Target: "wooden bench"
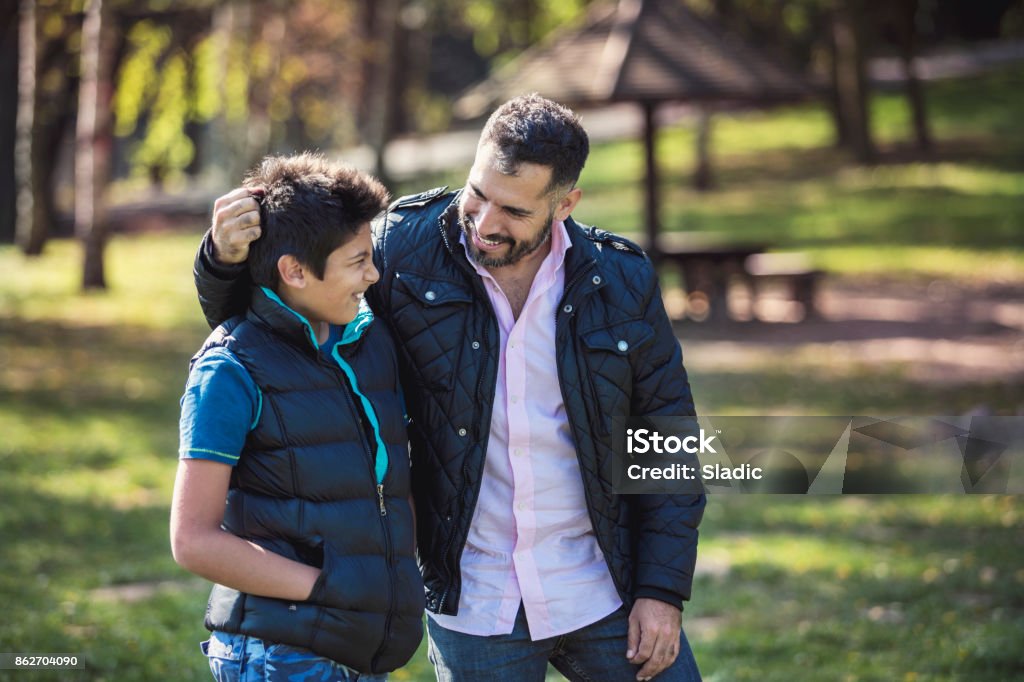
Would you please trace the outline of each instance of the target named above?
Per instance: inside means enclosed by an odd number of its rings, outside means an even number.
[[[816,303],[816,294],[824,272],[812,268],[806,255],[798,252],[780,252],[776,253],[760,253],[752,254],[746,258],[744,265],[745,276],[749,283],[753,298],[757,298],[762,292],[765,284],[780,283],[787,288],[790,299],[803,305],[805,319],[817,317],[819,312]]]

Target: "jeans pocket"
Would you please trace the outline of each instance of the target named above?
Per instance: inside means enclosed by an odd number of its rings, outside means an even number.
[[[213,678],[217,682],[239,682],[241,678],[242,661],[245,648],[246,636],[219,632],[213,632],[208,640],[201,644],[202,652],[207,656]]]

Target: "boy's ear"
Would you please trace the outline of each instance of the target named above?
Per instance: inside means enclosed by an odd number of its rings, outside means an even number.
[[[285,254],[280,257],[277,262],[277,266],[280,282],[289,286],[296,288],[304,288],[306,285],[306,275],[304,267],[293,255]]]

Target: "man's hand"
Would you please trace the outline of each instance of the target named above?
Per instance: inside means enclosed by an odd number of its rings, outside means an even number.
[[[214,204],[212,226],[212,239],[215,259],[219,263],[225,265],[241,263],[247,259],[250,243],[259,238],[261,234],[259,206],[255,197],[261,197],[264,190],[256,188],[238,188],[216,200]]]
[[[681,612],[679,608],[658,600],[647,598],[638,598],[632,608],[629,619],[627,659],[634,665],[643,665],[637,675],[637,680],[648,680],[664,670],[674,662],[679,652],[681,621]]]

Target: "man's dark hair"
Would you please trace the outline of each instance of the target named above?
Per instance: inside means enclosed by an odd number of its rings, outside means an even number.
[[[578,179],[589,153],[589,139],[577,115],[566,107],[534,93],[512,99],[500,106],[488,119],[481,136],[481,143],[491,143],[496,147],[500,173],[515,175],[521,163],[532,163],[549,167],[552,174],[546,192],[562,189],[571,189]]]
[[[248,261],[254,284],[276,288],[279,282],[277,263],[282,255],[292,255],[319,278],[323,278],[327,259],[332,252],[355,236],[359,228],[383,210],[388,200],[388,192],[378,180],[345,164],[330,161],[320,154],[303,153],[298,155],[267,157],[245,177],[244,186],[264,189],[265,193],[260,202],[261,237],[252,244]]]

